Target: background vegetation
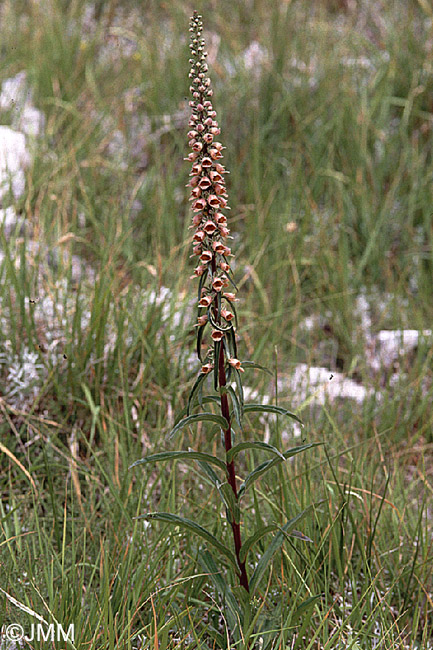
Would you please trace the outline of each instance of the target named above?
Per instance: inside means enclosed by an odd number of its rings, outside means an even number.
[[[164,441],[195,377],[192,273],[187,182],[188,21],[194,7],[203,13],[214,97],[225,151],[240,303],[240,356],[272,367],[274,380],[251,374],[245,380],[252,391],[268,393],[303,419],[302,440],[326,443],[262,479],[255,492],[265,521],[285,522],[310,504],[316,505],[300,528],[314,543],[293,540],[277,555],[256,604],[269,614],[264,642],[275,648],[427,648],[432,636],[433,609],[432,562],[432,344],[423,336],[416,348],[386,366],[374,346],[380,330],[427,330],[432,324],[433,222],[432,218],[433,8],[430,1],[306,0],[179,1],[4,0],[0,4],[0,82],[24,70],[37,108],[46,116],[43,134],[30,142],[33,152],[24,194],[13,203],[24,224],[8,238],[0,225],[0,410],[0,565],[2,590],[51,622],[75,623],[75,648],[208,648],[206,626],[224,627],[217,596],[195,562],[198,541],[157,523],[148,526],[133,517],[156,509],[184,514],[210,529],[225,524],[215,516],[218,497],[181,464],[127,470],[130,464],[148,453],[170,447],[209,450],[218,442],[203,429],[186,431],[170,445]],[[365,400],[335,399],[318,405],[314,389],[297,392],[291,379],[298,363],[341,371],[365,390]],[[286,442],[300,432],[269,420],[252,420],[247,434]],[[5,595],[0,600],[0,620],[28,625],[31,619]],[[295,605],[319,593],[305,626],[286,627]],[[2,125],[14,124],[13,109],[1,112]],[[250,517],[259,516],[252,498]]]

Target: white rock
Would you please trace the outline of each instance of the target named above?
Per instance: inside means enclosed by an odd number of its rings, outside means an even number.
[[[0,226],[3,226],[5,235],[7,237],[9,237],[15,228],[18,222],[20,221],[17,216],[14,207],[10,206],[5,209],[0,209]]]
[[[18,128],[27,135],[35,137],[39,135],[43,132],[45,124],[45,117],[43,113],[37,109],[32,104],[26,103],[17,124]]]
[[[293,395],[294,400],[297,404],[307,401],[323,405],[328,398],[331,402],[338,398],[352,399],[361,404],[372,392],[354,381],[346,377],[341,373],[333,372],[326,368],[322,367],[310,367],[306,364],[300,363],[295,366],[293,374],[287,380],[289,386],[280,386],[281,390],[288,388]]]
[[[407,330],[381,330],[374,338],[375,345],[374,356],[374,363],[375,367],[379,368],[384,366],[389,367],[401,356],[408,353],[416,348],[421,338],[430,338],[432,335],[432,329],[419,330]]]
[[[15,76],[4,81],[1,87],[0,100],[0,110],[12,110],[12,127],[16,130],[20,131],[30,136],[37,136],[43,131],[45,123],[45,115],[35,107],[32,102],[32,92],[28,87],[26,74],[23,70]]]
[[[25,135],[5,126],[0,126],[0,199],[7,195],[11,188],[15,198],[19,198],[24,191],[25,183],[24,169],[30,162],[30,156],[26,144]]]
[[[14,77],[7,79],[2,83],[0,97],[0,108],[4,110],[9,110],[17,107],[19,111],[29,98],[29,94],[27,90],[26,77],[25,71],[22,71]]]

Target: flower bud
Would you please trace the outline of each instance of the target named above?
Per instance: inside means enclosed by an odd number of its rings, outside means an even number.
[[[229,302],[237,302],[238,300],[235,295],[234,293],[228,292],[224,292],[222,295],[222,297],[226,298]]]
[[[201,326],[205,325],[208,321],[208,315],[206,314],[199,317],[198,317],[197,321],[197,325],[200,326]]]

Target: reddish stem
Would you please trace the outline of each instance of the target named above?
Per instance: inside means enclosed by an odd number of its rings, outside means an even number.
[[[233,534],[236,557],[240,573],[239,576],[241,585],[249,592],[249,586],[245,563],[240,561],[240,552],[242,545],[240,528],[240,524],[232,518],[231,525]],[[220,395],[221,399],[221,413],[228,423],[228,427],[224,432],[225,450],[227,454],[232,447],[231,425],[230,410],[226,391],[221,391]],[[224,388],[226,384],[225,362],[224,347],[223,341],[221,341],[218,360],[215,359],[215,363],[218,363],[218,375],[220,387]],[[227,464],[228,480],[234,494],[236,501],[238,497],[237,491],[235,465],[233,460]],[[218,316],[218,306],[217,297],[215,297],[213,308],[215,320],[219,321]],[[212,260],[212,269],[214,275],[216,270],[215,256]]]
[[[232,518],[231,524],[234,540],[236,557],[240,572],[240,583],[249,593],[249,585],[246,571],[245,562],[241,562],[240,557],[240,552],[242,544],[241,539],[240,524]],[[229,425],[224,433],[226,455],[232,447],[230,411],[228,402],[227,395],[224,391],[221,395],[221,414],[227,421]],[[218,364],[219,378],[219,383],[221,387],[226,387],[226,379],[224,363],[224,348],[221,344]],[[229,483],[233,491],[236,501],[237,495],[236,478],[234,461],[232,460],[227,466],[229,479]]]

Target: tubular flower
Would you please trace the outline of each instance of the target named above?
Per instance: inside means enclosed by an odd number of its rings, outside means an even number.
[[[235,369],[241,371],[239,372],[244,372],[244,370],[241,366],[241,361],[235,358],[230,358],[229,360],[228,358],[228,363],[235,368]]]
[[[212,101],[213,94],[209,77],[203,38],[201,16],[195,11],[190,24],[191,45],[190,72],[189,76],[191,97],[189,104],[191,111],[187,136],[192,153],[186,158],[192,165],[189,184],[193,215],[191,228],[193,228],[193,253],[199,257],[199,264],[194,271],[194,277],[200,277],[200,293],[197,307],[207,309],[213,320],[220,326],[227,327],[228,322],[233,328],[234,313],[221,307],[221,296],[234,303],[235,297],[233,293],[221,293],[229,284],[232,269],[226,259],[231,253],[224,240],[230,235],[224,210],[229,209],[224,175],[228,173],[220,161],[223,156],[224,147],[216,138],[221,134]],[[211,337],[214,344],[221,341],[226,350],[227,357],[231,356],[223,332],[213,328]],[[202,368],[203,373],[211,372],[215,365],[215,359],[213,363],[206,363]],[[210,320],[206,314],[198,317],[198,325],[204,325]],[[212,346],[208,354],[213,355]]]
[[[212,298],[209,296],[205,296],[201,298],[198,304],[201,307],[209,307],[212,303]]]
[[[224,309],[222,309],[221,312],[222,317],[227,321],[231,321],[234,317],[234,314],[228,310]]]
[[[213,254],[209,251],[206,250],[201,254],[200,259],[203,263],[207,263],[211,261],[213,258]]]

